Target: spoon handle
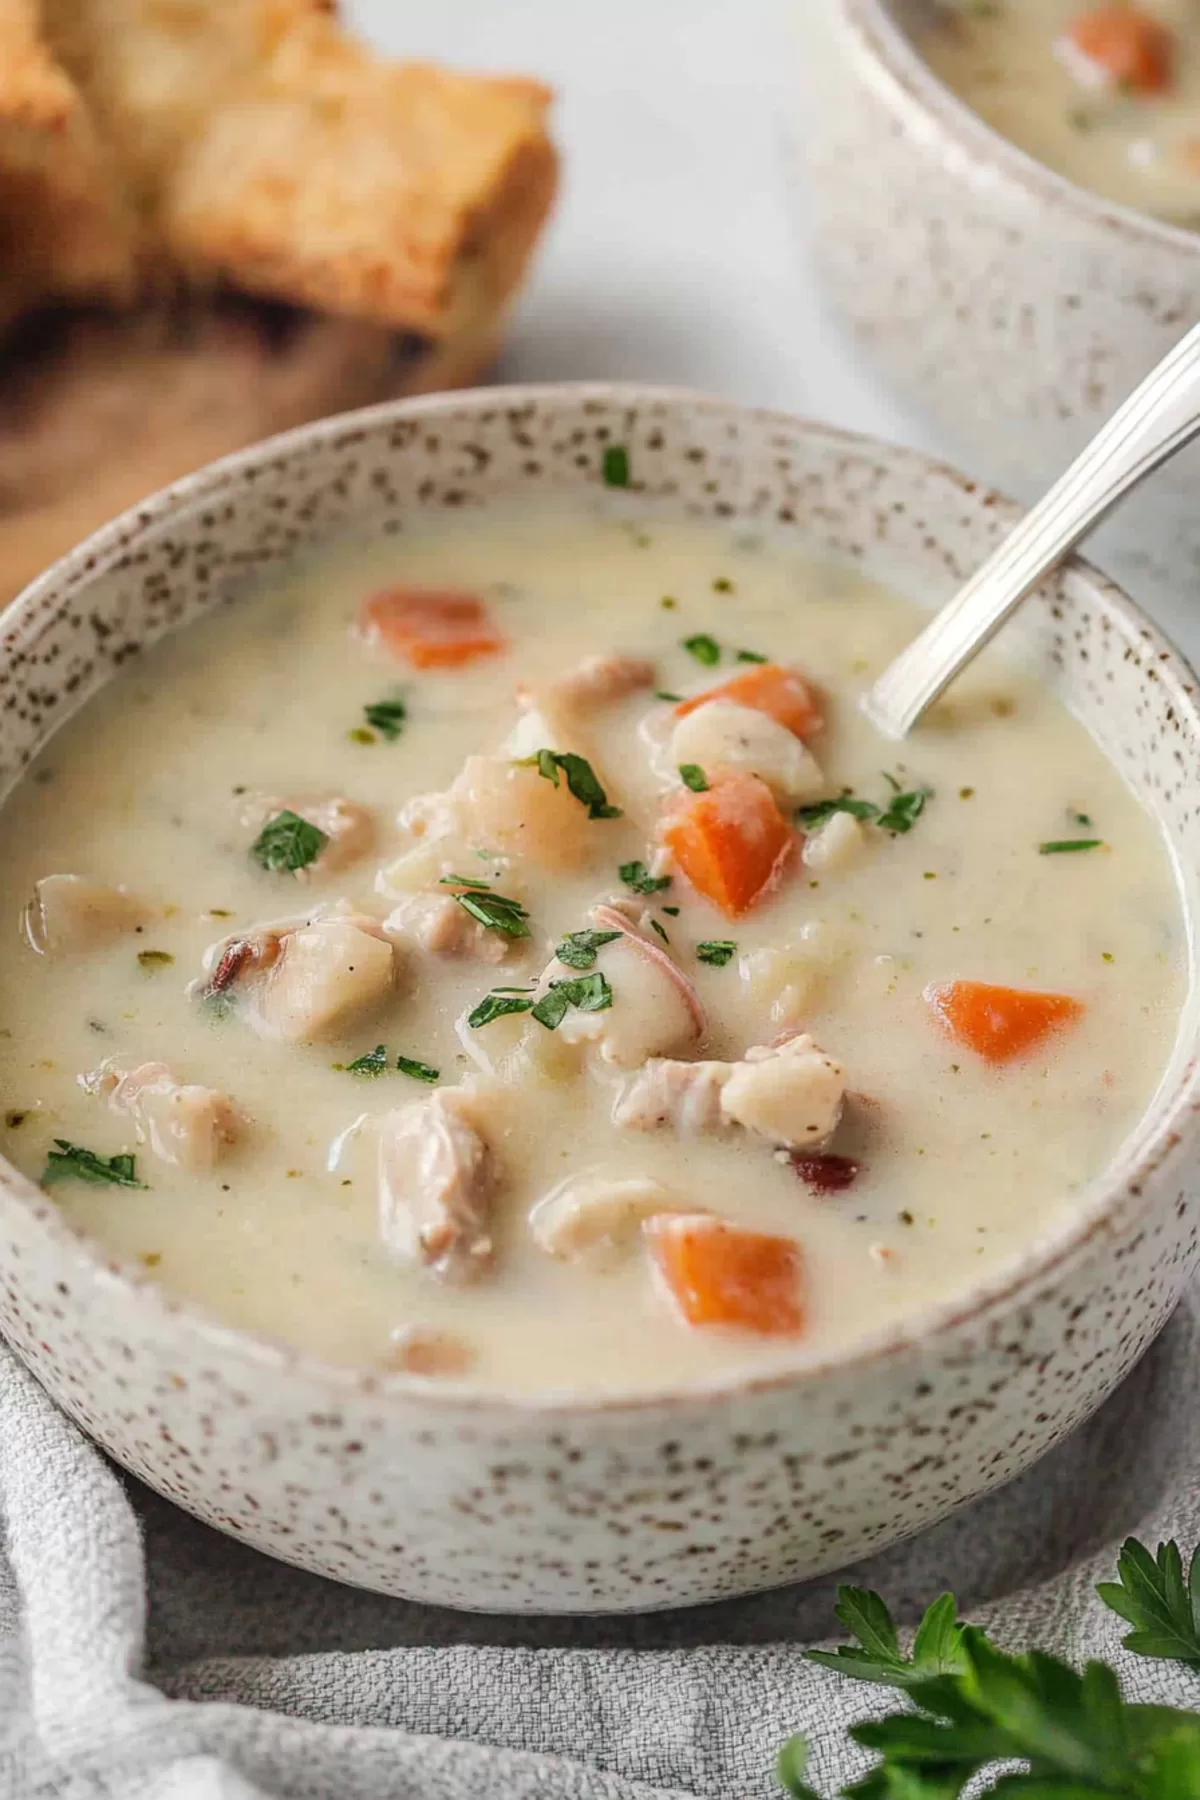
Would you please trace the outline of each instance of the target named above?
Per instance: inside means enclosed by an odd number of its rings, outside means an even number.
[[[1112,417],[1042,500],[1028,513],[964,587],[889,666],[865,698],[864,708],[875,727],[889,737],[901,739],[1004,622],[1027,594],[1129,490],[1200,433],[1200,326],[1196,326],[1174,347]]]

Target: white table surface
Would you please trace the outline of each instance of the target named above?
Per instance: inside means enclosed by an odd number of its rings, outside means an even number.
[[[543,77],[558,93],[553,125],[565,162],[559,206],[517,314],[500,374],[507,379],[640,378],[678,383],[831,420],[845,426],[939,450],[944,447],[889,397],[822,310],[804,258],[804,227],[784,178],[785,133],[797,124],[802,9],[816,0],[604,0],[347,0],[346,17],[387,51],[490,72],[518,71]]]

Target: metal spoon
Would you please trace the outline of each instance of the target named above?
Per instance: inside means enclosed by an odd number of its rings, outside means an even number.
[[[1200,434],[1200,326],[1196,326],[1178,343],[1110,419],[1072,465],[949,603],[887,668],[864,699],[864,707],[873,724],[887,737],[902,739],[944,690],[995,634],[1027,595],[1135,485]]]

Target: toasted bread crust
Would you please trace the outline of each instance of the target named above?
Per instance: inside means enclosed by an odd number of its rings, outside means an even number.
[[[225,286],[419,332],[435,340],[494,338],[553,198],[557,161],[544,124],[550,94],[534,81],[480,78],[378,59],[343,31],[325,0],[173,0],[0,0],[0,322],[35,301],[87,298],[116,301],[171,286],[202,290]]]

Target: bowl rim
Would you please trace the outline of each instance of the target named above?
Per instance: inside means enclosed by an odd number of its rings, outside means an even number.
[[[892,106],[933,124],[952,137],[977,167],[1000,173],[1037,203],[1060,208],[1087,223],[1133,240],[1132,249],[1149,243],[1200,260],[1200,233],[1108,198],[1066,177],[999,132],[939,77],[897,20],[893,0],[835,0],[860,52],[876,79],[877,88],[886,86]]]
[[[1155,1110],[1153,1128],[1140,1135],[1136,1125],[1109,1164],[1053,1226],[1005,1257],[988,1275],[858,1338],[837,1353],[804,1351],[759,1371],[735,1370],[633,1391],[610,1387],[519,1392],[334,1362],[262,1333],[228,1325],[200,1302],[173,1296],[139,1266],[113,1258],[101,1240],[69,1220],[44,1190],[0,1155],[0,1214],[15,1204],[54,1250],[81,1261],[97,1288],[169,1332],[182,1325],[199,1344],[251,1374],[289,1376],[339,1398],[439,1413],[498,1413],[511,1418],[637,1414],[662,1405],[687,1408],[861,1372],[908,1352],[921,1352],[943,1333],[977,1321],[1112,1231],[1123,1206],[1139,1214],[1150,1177],[1185,1144],[1189,1118],[1200,1111],[1200,1007],[1185,1058],[1164,1098],[1165,1076],[1146,1106]],[[973,511],[1014,522],[1023,510],[1008,497],[924,452],[815,420],[682,387],[638,382],[579,381],[483,387],[388,401],[295,427],[204,466],[158,491],[104,525],[35,578],[0,613],[0,658],[9,659],[42,627],[45,602],[59,601],[108,571],[133,540],[282,456],[365,434],[410,419],[593,400],[621,412],[648,406],[689,407],[765,433],[787,431],[954,485]],[[1062,564],[1061,579],[1083,584],[1127,646],[1153,658],[1158,690],[1200,746],[1200,684],[1185,658],[1118,585],[1076,554]],[[1189,994],[1197,977],[1189,966]]]

